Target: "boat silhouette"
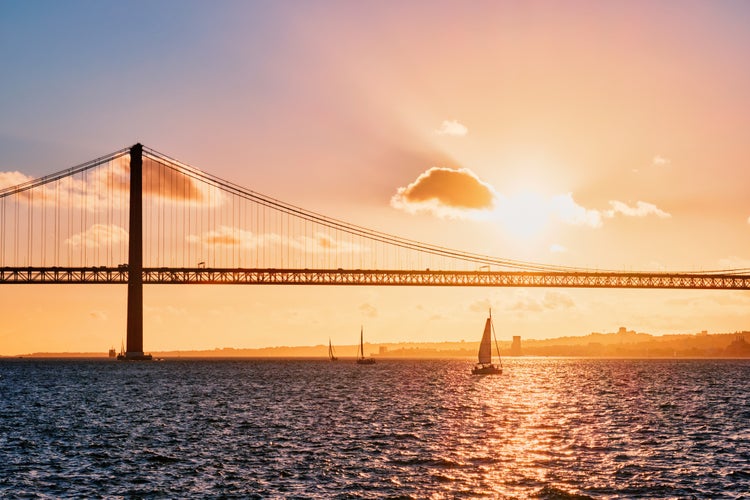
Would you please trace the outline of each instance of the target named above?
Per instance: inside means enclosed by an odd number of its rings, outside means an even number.
[[[488,317],[486,321],[485,326],[478,353],[478,363],[472,368],[472,374],[479,375],[502,374],[502,366],[500,358],[499,349],[495,335],[495,344],[497,352],[498,364],[492,364],[492,338],[495,332],[490,309]]]
[[[338,357],[335,356],[335,353],[331,343],[330,337],[329,339],[329,344],[328,353],[329,361],[338,361]]]
[[[365,364],[369,365],[371,364],[375,364],[375,360],[372,358],[365,358],[364,354],[363,337],[363,328],[361,325],[360,340],[360,345],[358,349],[356,364]]]

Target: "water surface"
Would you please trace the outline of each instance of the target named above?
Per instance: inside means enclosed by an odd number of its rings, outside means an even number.
[[[145,363],[124,363],[106,360],[0,360],[0,497],[99,497],[376,498],[391,497],[414,498],[577,498],[740,498],[750,490],[750,402],[746,385],[750,375],[749,361],[715,360],[601,360],[517,358],[505,360],[503,376],[470,376],[470,361],[382,361],[367,367],[349,361],[179,360]]]

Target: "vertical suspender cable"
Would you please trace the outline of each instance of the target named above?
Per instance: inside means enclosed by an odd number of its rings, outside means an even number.
[[[27,203],[27,215],[29,223],[27,234],[27,265],[32,267],[32,257],[34,222],[33,212],[34,196],[34,189],[31,189]]]

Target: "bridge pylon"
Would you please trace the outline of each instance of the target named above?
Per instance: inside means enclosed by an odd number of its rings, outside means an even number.
[[[139,143],[130,148],[130,181],[129,212],[129,239],[127,315],[126,352],[117,357],[122,360],[152,360],[152,355],[143,353],[143,237],[142,230],[143,226],[142,215],[142,158],[143,146]]]

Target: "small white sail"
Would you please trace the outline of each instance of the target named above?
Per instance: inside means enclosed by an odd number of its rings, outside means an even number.
[[[481,364],[490,364],[491,362],[492,340],[491,335],[492,331],[491,318],[487,318],[482,338],[479,349],[478,358],[478,362]]]

